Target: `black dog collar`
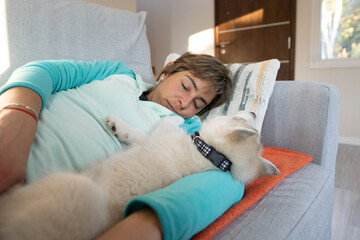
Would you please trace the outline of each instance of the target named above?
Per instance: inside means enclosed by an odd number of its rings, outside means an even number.
[[[214,148],[206,143],[200,136],[198,132],[196,132],[191,136],[193,141],[197,148],[203,156],[210,160],[214,165],[220,169],[225,172],[229,170],[231,166],[232,162],[222,154],[219,152]]]

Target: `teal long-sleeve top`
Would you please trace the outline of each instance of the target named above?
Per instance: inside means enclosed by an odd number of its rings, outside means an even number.
[[[27,181],[32,182],[49,173],[59,171],[78,171],[124,148],[107,128],[104,123],[105,117],[110,114],[117,116],[148,133],[165,116],[173,114],[170,110],[156,103],[139,100],[140,95],[151,88],[151,84],[143,82],[140,76],[135,73],[121,62],[77,62],[66,60],[59,61],[40,61],[30,63],[16,70],[5,85],[0,88],[1,93],[12,87],[21,86],[31,88],[41,96],[43,103],[35,139],[32,145],[27,167]],[[161,223],[163,235],[163,239],[188,239],[219,217],[230,207],[242,198],[244,191],[244,184],[235,181],[229,173],[223,173],[219,171],[208,171],[183,178],[164,188],[142,196],[135,197],[128,203],[124,213],[125,217],[137,210],[145,206],[152,208],[156,213]]]

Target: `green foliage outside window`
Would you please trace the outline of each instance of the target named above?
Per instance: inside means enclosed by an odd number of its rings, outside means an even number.
[[[321,23],[321,59],[342,58],[355,58],[360,57],[360,0],[322,0]]]

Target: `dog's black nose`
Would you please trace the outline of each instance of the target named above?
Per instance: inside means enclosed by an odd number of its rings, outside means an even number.
[[[256,114],[254,112],[250,112],[253,116],[254,119],[256,119]]]

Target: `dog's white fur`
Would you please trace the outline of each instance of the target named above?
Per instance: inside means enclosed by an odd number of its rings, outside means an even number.
[[[126,203],[134,196],[144,194],[163,187],[185,176],[217,168],[198,151],[191,139],[183,130],[178,127],[184,120],[179,117],[168,117],[163,120],[149,137],[126,123],[113,117],[108,117],[107,123],[119,140],[134,146],[123,152],[118,153],[91,167],[80,174],[72,173],[60,173],[52,174],[32,184],[14,189],[0,199],[0,239],[64,239],[71,240],[92,239],[120,220]],[[262,149],[257,131],[248,124],[253,119],[252,115],[246,112],[242,112],[237,115],[217,117],[204,123],[200,135],[206,142],[228,157],[233,163],[230,170],[234,178],[239,181],[247,182],[258,177],[279,174],[275,166],[260,157]]]

